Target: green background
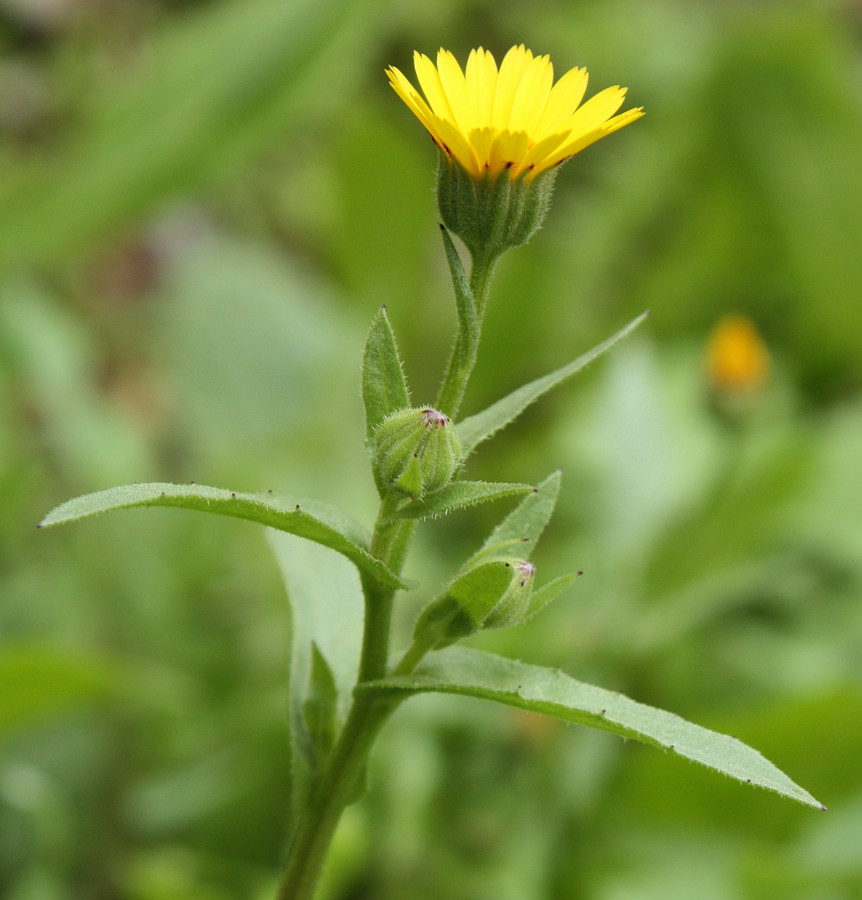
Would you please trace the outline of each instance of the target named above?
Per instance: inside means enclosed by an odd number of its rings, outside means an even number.
[[[455,320],[433,203],[434,147],[382,74],[390,63],[410,72],[412,50],[490,48],[499,58],[514,42],[551,55],[559,71],[586,64],[593,91],[620,82],[648,116],[566,164],[545,229],[499,266],[467,414],[579,354],[647,307],[653,315],[637,336],[537,407],[468,464],[469,477],[538,481],[559,466],[564,474],[561,504],[536,558],[542,580],[582,567],[586,576],[528,627],[476,638],[477,645],[565,671],[746,740],[831,808],[822,815],[613,737],[456,697],[423,697],[406,705],[386,728],[372,767],[370,795],[347,812],[327,872],[322,899],[738,898],[862,898],[862,214],[861,14],[852,0],[829,2],[346,2],[342,0],[127,0],[1,0],[0,22],[0,895],[11,900],[271,897],[283,854],[288,603],[261,529],[177,511],[135,511],[42,534],[34,526],[49,508],[75,494],[148,478],[318,496],[370,521],[375,497],[365,457],[358,374],[364,332],[379,304],[387,304],[419,404],[433,397]],[[704,378],[703,348],[718,317],[734,311],[751,315],[769,345],[773,375],[755,402],[733,419],[717,413]],[[426,527],[406,572],[424,583],[399,609],[399,632],[503,513],[503,503]],[[326,556],[309,559],[322,578],[332,577]]]

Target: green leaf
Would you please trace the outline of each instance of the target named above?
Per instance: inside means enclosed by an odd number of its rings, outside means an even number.
[[[517,554],[527,560],[545,528],[554,510],[560,489],[561,473],[558,471],[553,473],[528,495],[521,502],[494,530],[476,556],[509,556],[513,542],[525,544],[523,551]]]
[[[637,328],[649,315],[645,312],[639,316],[607,340],[567,365],[514,391],[481,412],[464,420],[457,425],[465,459],[480,444],[509,424],[529,406],[555,387],[590,364]]]
[[[40,527],[48,527],[119,509],[154,506],[183,508],[240,518],[290,533],[333,549],[350,559],[357,567],[388,587],[405,589],[409,587],[368,551],[368,540],[360,524],[338,508],[320,502],[268,494],[237,493],[223,489],[194,484],[149,483],[120,486],[75,498],[55,508],[40,522]]]
[[[507,705],[604,730],[664,749],[745,783],[765,788],[793,800],[820,809],[826,808],[760,754],[734,737],[713,732],[684,720],[673,714],[638,703],[621,694],[576,681],[562,672],[502,658],[485,652],[463,648],[449,648],[438,653],[420,665],[413,676],[394,677],[360,685],[358,689],[383,694],[451,693],[491,700]]]
[[[537,615],[548,605],[576,581],[583,573],[579,571],[561,576],[549,582],[534,592],[531,598],[529,607],[523,619],[524,623]]]
[[[305,728],[310,744],[310,749],[315,767],[319,767],[329,754],[334,744],[337,726],[337,718],[338,690],[333,672],[317,643],[313,641],[311,669],[306,696],[302,704],[302,711]]]
[[[456,352],[460,355],[458,362],[463,365],[472,365],[477,353],[480,330],[476,302],[460,257],[447,229],[441,225],[441,231],[446,255],[455,292],[460,338]]]
[[[441,233],[455,293],[458,322],[458,332],[448,360],[446,371],[436,403],[437,408],[453,417],[457,416],[470,375],[476,362],[480,335],[479,315],[475,297],[461,260],[447,229],[441,224]]]
[[[370,440],[375,429],[389,415],[410,406],[409,392],[395,338],[385,307],[381,307],[373,319],[364,350],[362,373],[362,394],[365,410],[366,436]]]
[[[531,485],[519,483],[501,483],[456,481],[424,496],[421,500],[409,501],[398,509],[393,518],[408,519],[426,519],[444,516],[456,510],[486,502],[533,492],[535,488]]]
[[[358,572],[345,558],[332,556],[326,548],[283,532],[267,530],[267,539],[272,549],[285,585],[290,616],[288,684],[287,752],[291,781],[287,815],[289,830],[295,827],[314,780],[316,760],[313,734],[317,727],[310,713],[309,700],[314,694],[332,697],[320,664],[324,662],[331,676],[334,690],[333,715],[337,721],[346,716],[353,689],[358,676],[363,616],[363,599]],[[311,700],[315,716],[324,713],[329,701]],[[315,654],[321,657],[316,665]]]

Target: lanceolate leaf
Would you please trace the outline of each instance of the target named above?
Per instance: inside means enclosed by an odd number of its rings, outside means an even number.
[[[481,443],[509,424],[529,406],[552,389],[587,366],[628,335],[644,321],[649,313],[643,313],[610,338],[567,365],[516,390],[479,413],[464,420],[456,426],[465,458]]]
[[[396,411],[410,406],[408,389],[394,334],[384,306],[374,316],[365,347],[362,371],[362,395],[365,409],[366,433],[369,439],[377,426],[389,415]]]
[[[821,809],[826,808],[755,750],[733,737],[713,732],[666,712],[636,702],[620,694],[576,681],[560,671],[529,665],[476,650],[457,647],[440,651],[421,664],[413,676],[394,677],[360,685],[359,689],[384,694],[439,692],[465,695],[490,700],[575,723],[594,727],[659,747],[724,774],[741,782],[765,788],[806,805]]]
[[[525,545],[518,555],[528,558],[545,528],[554,510],[559,492],[562,474],[558,471],[553,473],[521,501],[517,507],[495,528],[480,550],[479,554],[511,556],[511,542],[520,542]]]
[[[358,567],[386,586],[404,589],[409,587],[368,551],[368,541],[360,524],[338,508],[319,502],[269,494],[236,493],[223,489],[193,484],[148,483],[116,487],[70,500],[51,511],[39,525],[46,527],[73,521],[116,509],[156,506],[184,508],[245,519],[302,537],[328,547],[344,555]]]
[[[333,672],[316,642],[312,642],[312,658],[307,695],[303,701],[302,708],[305,730],[310,741],[314,764],[319,767],[327,757],[335,741],[337,722],[338,689]]]
[[[579,571],[556,578],[534,591],[524,621],[528,621],[540,613],[542,609],[554,600],[577,580],[583,573]]]
[[[449,484],[427,495],[420,500],[409,502],[397,510],[396,518],[409,519],[425,519],[439,517],[459,509],[478,504],[508,497],[531,493],[536,489],[531,485],[519,483],[498,483],[459,481]]]

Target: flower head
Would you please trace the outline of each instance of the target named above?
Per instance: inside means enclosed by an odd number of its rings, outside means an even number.
[[[481,48],[471,51],[464,72],[451,52],[439,49],[436,67],[426,55],[414,53],[415,70],[424,99],[397,67],[391,67],[386,71],[393,88],[425,127],[441,151],[477,180],[488,173],[493,177],[506,170],[512,179],[523,175],[529,179],[565,161],[594,142],[643,116],[642,107],[615,115],[625,99],[626,89],[616,86],[605,89],[582,104],[589,76],[585,68],[572,68],[554,84],[552,63],[547,55],[536,57],[522,45],[509,49],[498,70],[493,54]]]
[[[755,325],[748,317],[740,315],[729,315],[719,320],[710,337],[706,355],[706,367],[710,383],[714,390],[727,393],[755,391],[763,385],[769,372],[770,365],[769,354]]]

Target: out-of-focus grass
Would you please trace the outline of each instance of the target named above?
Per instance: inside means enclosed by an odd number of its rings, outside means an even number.
[[[538,480],[559,465],[565,473],[561,508],[537,564],[549,576],[581,566],[587,573],[570,594],[523,630],[481,638],[483,644],[531,661],[550,663],[750,741],[831,807],[821,817],[607,737],[452,698],[423,698],[402,710],[383,735],[368,797],[350,811],[336,841],[324,897],[854,897],[859,891],[862,515],[860,368],[860,99],[858,16],[850,4],[691,5],[674,2],[504,5],[439,3],[431,13],[383,3],[301,2],[132,3],[101,16],[98,4],[81,0],[49,26],[24,4],[3,4],[0,38],[0,606],[0,894],[13,900],[60,897],[215,898],[269,896],[281,860],[287,772],[283,718],[289,620],[276,565],[256,528],[182,513],[143,511],[40,536],[33,526],[48,508],[72,494],[151,477],[315,494],[368,518],[374,494],[365,465],[357,381],[363,331],[378,305],[386,302],[404,350],[418,403],[433,394],[455,314],[434,218],[433,148],[384,84],[383,65],[408,67],[410,51],[484,44],[499,53],[519,41],[567,66],[588,64],[594,89],[621,81],[649,116],[566,166],[546,229],[500,267],[469,412],[592,345],[644,306],[654,310],[646,332],[494,441],[469,466],[475,476]],[[731,427],[710,409],[700,361],[709,327],[728,311],[748,312],[762,329],[773,357],[773,376],[750,419]],[[479,541],[501,510],[483,510],[427,527],[410,570],[428,586],[399,609],[405,633],[420,602]]]

